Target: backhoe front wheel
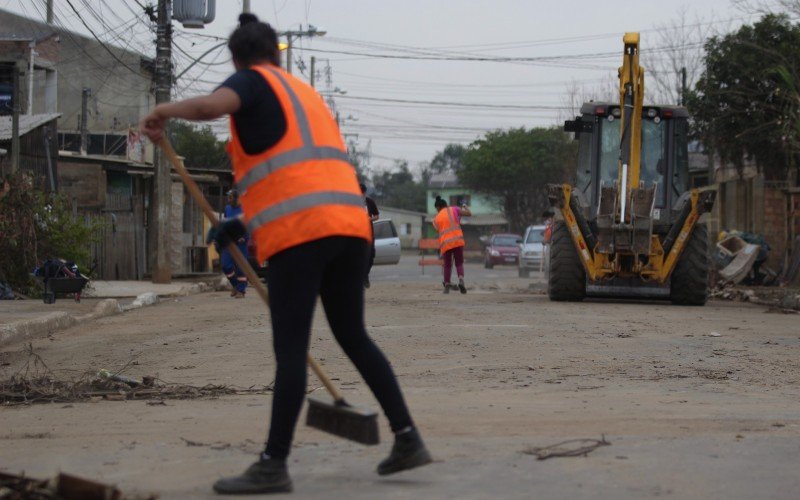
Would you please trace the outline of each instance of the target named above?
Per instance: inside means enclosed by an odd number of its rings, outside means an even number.
[[[670,298],[674,304],[683,305],[695,305],[700,306],[705,304],[708,298],[708,288],[710,261],[708,250],[708,232],[705,224],[696,224],[683,251],[680,256],[671,277]]]
[[[584,267],[570,234],[568,226],[562,221],[556,221],[553,226],[551,241],[549,261],[548,292],[549,298],[554,301],[582,301],[586,294],[586,280]]]

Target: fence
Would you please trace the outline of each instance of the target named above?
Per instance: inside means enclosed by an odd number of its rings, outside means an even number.
[[[93,277],[111,280],[139,280],[143,278],[146,269],[145,248],[146,239],[144,227],[144,210],[141,198],[127,195],[108,194],[106,198],[106,207],[98,215],[103,218],[105,222],[98,242],[93,245],[92,252],[93,260],[98,264]]]

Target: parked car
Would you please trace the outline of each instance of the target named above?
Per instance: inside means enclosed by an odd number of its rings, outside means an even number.
[[[521,236],[514,234],[496,234],[491,236],[485,250],[484,261],[484,268],[491,269],[495,265],[500,265],[504,264],[511,265],[517,265],[519,257],[519,244],[521,240]]]
[[[400,240],[396,229],[393,223],[390,219],[380,219],[373,222],[374,235],[375,239],[375,256],[374,265],[390,265],[397,264],[400,259],[401,251]]]
[[[544,243],[544,238],[546,225],[534,225],[527,228],[520,246],[519,271],[519,277],[529,277],[531,271],[538,271],[544,268],[545,261],[545,256],[547,251],[547,247]]]

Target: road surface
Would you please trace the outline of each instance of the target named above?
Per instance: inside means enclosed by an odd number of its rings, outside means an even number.
[[[290,464],[296,498],[635,498],[665,496],[680,498],[796,498],[800,485],[800,333],[797,316],[770,312],[766,308],[736,302],[712,302],[704,307],[679,307],[657,302],[588,301],[582,304],[549,302],[543,292],[542,278],[518,279],[514,268],[484,269],[475,263],[467,265],[468,294],[441,294],[437,269],[428,267],[422,276],[414,255],[406,255],[398,266],[375,267],[367,297],[367,322],[371,334],[392,361],[417,423],[436,460],[428,467],[387,477],[376,476],[374,467],[388,452],[391,442],[385,420],[381,420],[383,444],[365,448],[299,425]],[[72,402],[0,408],[0,470],[46,478],[63,471],[118,485],[125,493],[158,493],[163,498],[212,498],[211,485],[217,477],[241,472],[261,449],[268,422],[270,394],[249,394],[184,400]],[[199,386],[214,384],[244,388],[269,385],[274,371],[267,315],[254,292],[242,300],[231,299],[224,291],[186,297],[101,320],[33,342],[33,349],[59,378],[68,378],[105,368],[136,377],[153,374],[163,381]],[[316,314],[311,351],[336,379],[350,401],[377,408],[373,397],[333,341],[322,314]],[[525,451],[572,439],[602,439],[610,442],[583,457],[538,459]],[[29,357],[18,344],[0,352],[0,379],[17,373]],[[323,391],[311,375],[309,390]]]

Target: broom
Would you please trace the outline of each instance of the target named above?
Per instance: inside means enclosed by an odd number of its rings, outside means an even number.
[[[307,363],[331,395],[333,399],[313,398],[309,397],[306,424],[310,426],[344,438],[368,445],[379,444],[377,413],[368,409],[351,406],[316,361],[308,353]],[[162,138],[158,143],[183,181],[192,197],[215,228],[219,226],[219,221],[214,211],[176,154],[171,144],[166,138]],[[237,265],[242,270],[265,304],[269,306],[267,290],[247,260],[236,245],[231,242],[227,248]]]

